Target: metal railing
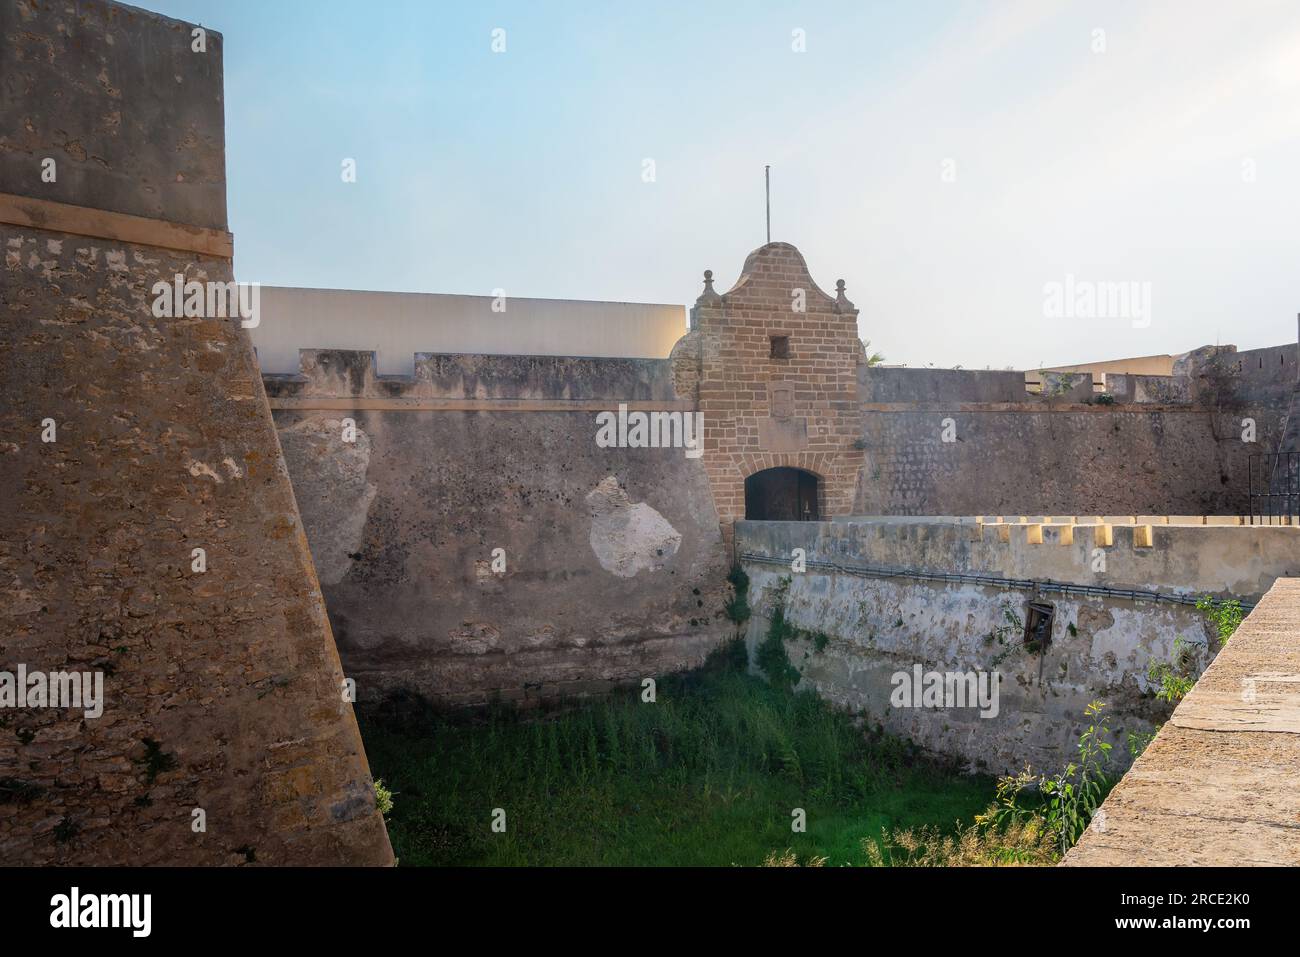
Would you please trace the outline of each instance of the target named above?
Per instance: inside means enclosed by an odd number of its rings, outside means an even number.
[[[1263,453],[1250,456],[1248,460],[1248,516],[1242,517],[1251,525],[1272,525],[1295,524],[1300,513],[1300,452]]]

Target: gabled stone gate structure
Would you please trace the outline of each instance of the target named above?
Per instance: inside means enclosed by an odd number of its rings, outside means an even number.
[[[818,511],[824,518],[851,512],[862,453],[854,448],[862,429],[857,407],[857,374],[865,353],[857,331],[858,311],[846,296],[842,279],[833,298],[815,283],[800,252],[792,245],[778,242],[766,244],[748,255],[738,280],[726,294],[714,291],[712,271],[705,272],[705,288],[691,312],[691,330],[675,347],[671,357],[677,391],[695,402],[704,415],[706,442],[705,462],[713,498],[729,540],[731,523],[745,516],[745,479],[769,468],[797,468],[818,478]]]

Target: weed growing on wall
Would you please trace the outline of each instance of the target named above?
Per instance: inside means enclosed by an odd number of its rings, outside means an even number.
[[[145,754],[136,762],[144,766],[146,781],[149,785],[153,785],[158,775],[165,772],[173,770],[178,766],[175,754],[165,753],[158,741],[146,737],[142,741],[145,747]]]
[[[792,688],[800,681],[801,673],[790,661],[785,642],[791,640],[809,641],[819,654],[829,645],[829,636],[820,631],[815,632],[797,627],[788,621],[785,614],[785,600],[792,580],[787,576],[773,589],[771,614],[765,638],[756,649],[755,659],[758,666],[773,684],[785,688]]]
[[[737,625],[742,625],[751,617],[751,610],[748,601],[749,577],[738,563],[729,572],[728,581],[732,584],[734,591],[733,597],[726,602],[725,609],[726,616]]]
[[[1155,696],[1160,700],[1175,704],[1188,694],[1213,658],[1210,654],[1208,643],[1180,637],[1176,639],[1169,659],[1149,662],[1148,677],[1156,689]],[[1197,600],[1196,608],[1204,613],[1214,627],[1221,651],[1246,615],[1238,599],[1217,600],[1206,594]]]
[[[1190,691],[1203,668],[1199,666],[1199,646],[1179,636],[1174,643],[1171,657],[1167,660],[1154,660],[1149,663],[1147,674],[1155,689],[1156,699],[1175,704]]]
[[[756,663],[772,684],[785,689],[793,688],[800,680],[801,674],[790,662],[785,645],[786,640],[799,637],[799,630],[785,620],[784,607],[779,604],[773,608],[766,636],[756,650]]]
[[[1181,637],[1176,639],[1169,659],[1150,661],[1147,673],[1157,699],[1175,705],[1187,695],[1213,659],[1207,643]],[[1197,600],[1196,608],[1203,612],[1214,627],[1221,651],[1246,616],[1238,599],[1217,600],[1207,594]],[[1128,749],[1134,759],[1142,753],[1158,732],[1158,728],[1150,733],[1131,732],[1128,736]]]
[[[378,810],[382,816],[387,817],[393,809],[394,804],[393,799],[393,793],[384,783],[382,779],[376,779],[374,782],[374,787],[376,798],[376,805]]]
[[[995,643],[1002,649],[992,658],[991,663],[995,668],[1023,647],[1019,639],[1024,633],[1024,622],[1009,602],[1001,605],[1002,622],[984,636],[985,643],[991,645]]]
[[[1221,650],[1246,616],[1239,600],[1235,599],[1221,600],[1217,601],[1207,594],[1197,600],[1196,608],[1206,613],[1207,617],[1215,627],[1220,644]]]

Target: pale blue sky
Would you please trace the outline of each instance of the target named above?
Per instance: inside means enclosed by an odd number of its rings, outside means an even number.
[[[1027,2],[547,3],[240,0],[142,0],[146,7],[221,30],[225,37],[229,201],[239,279],[269,284],[526,296],[690,303],[710,267],[724,290],[734,281],[746,253],[763,242],[763,164],[773,165],[773,238],[799,245],[823,289],[842,277],[861,313],[861,333],[892,362],[1002,368],[1180,351],[1218,340],[1248,348],[1295,340],[1300,291],[1300,5],[1288,0],[1129,2],[1034,0]],[[1082,280],[1151,282],[1152,322],[1144,329],[1120,319],[1046,319],[1043,286],[1070,273]],[[345,156],[358,162],[355,185],[339,178]],[[506,53],[490,52],[492,29],[506,29]],[[806,53],[791,50],[794,29],[806,34]],[[641,179],[645,158],[655,160],[656,182]],[[1093,52],[1096,29],[1105,30],[1105,52]]]

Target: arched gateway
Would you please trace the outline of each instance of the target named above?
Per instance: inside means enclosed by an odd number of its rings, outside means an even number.
[[[802,521],[817,521],[819,517],[818,497],[819,481],[815,474],[801,469],[786,467],[776,467],[762,470],[747,477],[745,481],[745,519],[750,520]]]

